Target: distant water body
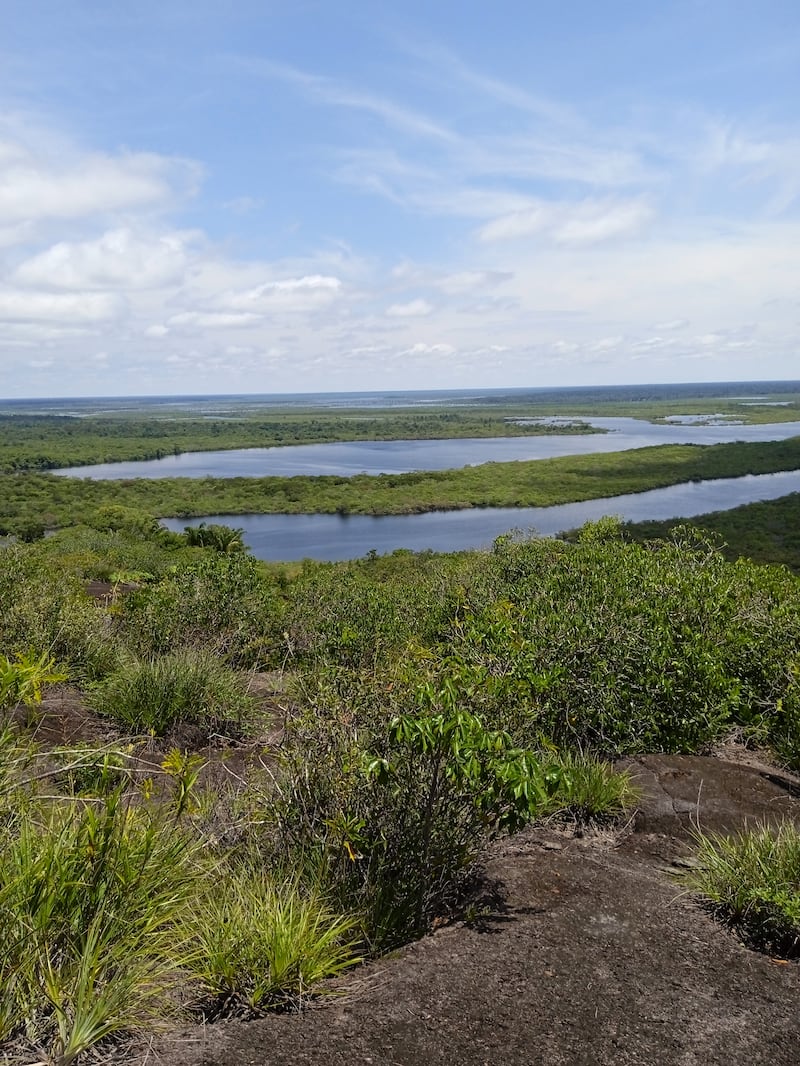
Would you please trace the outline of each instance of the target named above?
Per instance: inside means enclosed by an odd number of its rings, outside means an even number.
[[[432,406],[488,406],[532,402],[565,404],[673,400],[725,397],[757,402],[769,395],[800,392],[800,381],[759,381],[640,385],[555,387],[499,389],[473,389],[255,394],[22,399],[0,399],[0,413],[53,414],[83,417],[154,410],[163,418],[172,413],[182,417],[195,412],[202,417],[243,417],[255,411],[276,408],[316,409],[417,407]]]
[[[184,519],[166,519],[163,524],[176,532],[201,521],[226,524],[243,529],[245,542],[258,559],[285,561],[307,558],[329,561],[357,558],[374,549],[381,555],[398,549],[448,551],[489,547],[496,537],[513,529],[548,537],[611,514],[627,521],[660,520],[689,517],[800,491],[800,470],[687,483],[640,493],[542,508],[487,508],[397,516],[281,515],[219,515],[188,521]]]
[[[549,434],[544,436],[431,440],[362,441],[186,453],[154,460],[104,464],[67,468],[52,472],[64,476],[100,480],[216,477],[220,478],[311,475],[397,474],[411,471],[452,469],[492,462],[535,460],[560,456],[615,452],[663,444],[710,444],[740,441],[776,441],[800,435],[800,422],[747,425],[721,424],[699,426],[685,423],[655,424],[632,418],[588,418],[584,420],[605,432],[592,434]]]
[[[373,549],[383,553],[401,548],[444,551],[488,546],[496,536],[515,528],[548,536],[611,513],[631,521],[687,517],[800,491],[800,470],[774,474],[685,484],[632,495],[545,508],[503,509],[496,508],[402,516],[275,515],[207,516],[205,522],[220,521],[244,528],[246,541],[257,557],[275,560],[309,558],[328,560],[355,558]],[[632,418],[597,417],[585,419],[604,433],[587,435],[556,434],[539,437],[428,441],[353,442],[184,454],[144,463],[119,463],[57,471],[61,475],[105,479],[144,477],[266,476],[270,475],[384,473],[451,468],[488,462],[545,458],[562,455],[620,451],[666,443],[711,443],[778,440],[800,435],[800,422],[744,426],[731,424],[692,425],[692,418],[678,419],[670,425],[656,425]],[[800,392],[800,381],[562,388],[219,396],[187,396],[0,401],[0,413],[79,416],[149,413],[166,420],[170,417],[245,418],[274,408],[343,409],[442,406],[486,408],[530,402],[555,403],[566,418],[571,403],[582,406],[618,402],[730,398],[752,405],[781,403],[769,397]],[[169,528],[182,529],[188,522],[175,519],[164,522]]]

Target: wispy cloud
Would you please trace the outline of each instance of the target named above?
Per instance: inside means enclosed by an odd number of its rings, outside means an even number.
[[[327,106],[354,110],[368,113],[378,118],[389,127],[418,137],[446,143],[459,143],[459,136],[439,122],[426,115],[397,103],[377,93],[348,86],[332,78],[308,72],[286,64],[265,60],[233,57],[229,60],[240,70],[249,72],[252,76],[280,81],[295,86],[309,98]]]

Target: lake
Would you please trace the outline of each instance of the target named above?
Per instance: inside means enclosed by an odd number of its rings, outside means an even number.
[[[800,491],[800,471],[785,472],[687,483],[640,493],[543,508],[490,508],[396,516],[283,515],[218,515],[190,521],[183,519],[164,520],[164,526],[178,532],[201,521],[222,523],[244,529],[246,543],[258,559],[290,561],[305,558],[332,561],[361,557],[374,548],[381,555],[398,549],[448,551],[488,547],[496,537],[513,529],[550,536],[611,514],[630,521],[671,519],[696,515],[778,497]]]

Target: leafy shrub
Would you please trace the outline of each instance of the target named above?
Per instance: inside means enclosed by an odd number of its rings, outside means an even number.
[[[211,549],[224,553],[236,553],[245,551],[244,537],[244,530],[220,524],[200,522],[197,526],[186,526],[184,532],[184,536],[188,545]]]
[[[168,655],[142,660],[129,660],[114,673],[93,687],[89,697],[91,705],[97,712],[112,717],[129,730],[136,732],[152,732],[161,736],[179,722],[196,724],[209,731],[235,727],[240,733],[253,704],[237,675],[208,652],[183,649]]]
[[[515,747],[507,731],[488,728],[480,717],[459,707],[457,690],[419,689],[417,711],[396,716],[391,722],[356,720],[345,705],[328,705],[324,712],[299,724],[285,746],[285,794],[278,812],[283,845],[293,861],[302,863],[314,855],[323,864],[323,878],[344,910],[360,910],[371,949],[381,951],[426,932],[434,918],[455,907],[474,872],[475,863],[487,841],[500,832],[516,830],[532,818],[568,809],[583,816],[619,812],[631,797],[630,784],[610,785],[611,767],[593,767],[590,760],[564,760]]]
[[[177,568],[158,583],[136,591],[125,599],[121,619],[121,634],[140,655],[162,654],[183,646],[205,647],[218,653],[235,665],[261,667],[276,659],[282,644],[282,605],[274,584],[255,560],[241,553],[226,554],[216,553],[194,563]]]

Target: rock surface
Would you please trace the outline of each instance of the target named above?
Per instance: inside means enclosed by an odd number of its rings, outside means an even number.
[[[304,1013],[277,1015],[250,1022],[234,1021],[175,1034],[151,1050],[172,1066],[499,1066],[796,1066],[800,1063],[800,964],[771,958],[748,949],[680,888],[674,876],[688,853],[692,826],[727,831],[762,820],[800,819],[799,781],[768,766],[700,757],[651,756],[627,762],[643,791],[640,811],[623,832],[577,837],[551,830],[533,829],[496,845],[487,859],[486,875],[500,895],[477,921],[443,926],[431,936],[353,974],[341,984],[341,994]]]

